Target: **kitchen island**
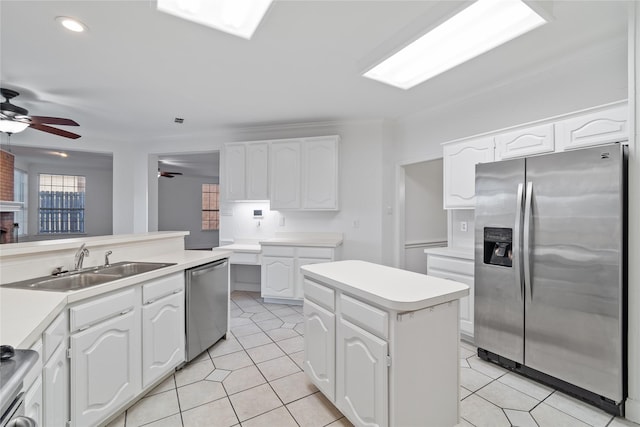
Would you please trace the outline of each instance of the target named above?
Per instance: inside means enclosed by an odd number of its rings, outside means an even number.
[[[304,368],[307,375],[325,396],[356,426],[455,426],[459,418],[459,328],[458,323],[459,299],[468,295],[469,287],[461,283],[361,261],[340,261],[300,267],[304,278],[305,355]]]

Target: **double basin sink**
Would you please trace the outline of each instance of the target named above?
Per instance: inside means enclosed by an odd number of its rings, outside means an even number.
[[[46,276],[2,285],[3,287],[35,290],[58,291],[64,292],[82,289],[137,275],[176,264],[174,263],[132,262],[125,261],[105,266],[93,267],[80,270],[55,276]]]

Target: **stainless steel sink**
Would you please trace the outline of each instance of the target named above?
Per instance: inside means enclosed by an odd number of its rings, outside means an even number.
[[[164,267],[174,264],[141,262],[121,262],[119,263],[113,264],[107,267],[98,267],[95,271],[100,274],[113,274],[125,277],[155,270]]]
[[[106,283],[119,279],[133,276],[165,267],[175,265],[175,263],[161,263],[133,262],[125,261],[108,266],[88,268],[77,272],[72,272],[57,276],[47,276],[1,285],[4,287],[37,290],[56,291],[60,291],[64,292],[82,289]]]

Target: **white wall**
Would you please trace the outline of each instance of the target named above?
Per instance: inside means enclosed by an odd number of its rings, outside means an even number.
[[[29,163],[27,167],[29,178],[29,198],[28,227],[30,236],[38,233],[38,214],[39,198],[38,194],[39,174],[56,174],[86,176],[85,212],[85,234],[91,236],[108,235],[112,234],[112,191],[113,175],[111,169],[86,168],[81,165],[69,165],[61,166],[36,163]],[[47,236],[47,238],[65,237],[64,235],[58,236]]]
[[[200,178],[185,176],[177,176],[173,178],[155,178],[158,182],[158,231],[190,231],[189,235],[185,237],[185,249],[203,249],[217,247],[219,231],[201,231],[202,183],[218,184],[218,179],[208,178]]]
[[[259,239],[271,236],[276,232],[339,232],[344,234],[343,259],[359,259],[375,262],[382,262],[382,226],[383,198],[382,194],[383,180],[382,167],[383,161],[382,157],[384,138],[387,133],[384,121],[361,121],[359,122],[264,128],[245,131],[236,135],[237,140],[242,141],[329,135],[337,134],[341,136],[340,149],[340,210],[336,212],[297,212],[293,211],[269,212],[266,204],[258,205],[246,202],[225,203],[222,208],[221,241],[236,238],[254,238]],[[263,207],[265,217],[259,228],[252,217],[252,209]],[[285,217],[285,226],[279,226],[280,215]],[[221,176],[222,186],[225,177]]]

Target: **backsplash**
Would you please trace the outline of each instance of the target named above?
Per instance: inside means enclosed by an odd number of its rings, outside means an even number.
[[[451,214],[451,235],[449,245],[451,247],[473,250],[474,246],[474,215],[475,211],[472,209],[454,209]],[[466,231],[462,231],[465,225],[466,222]]]

